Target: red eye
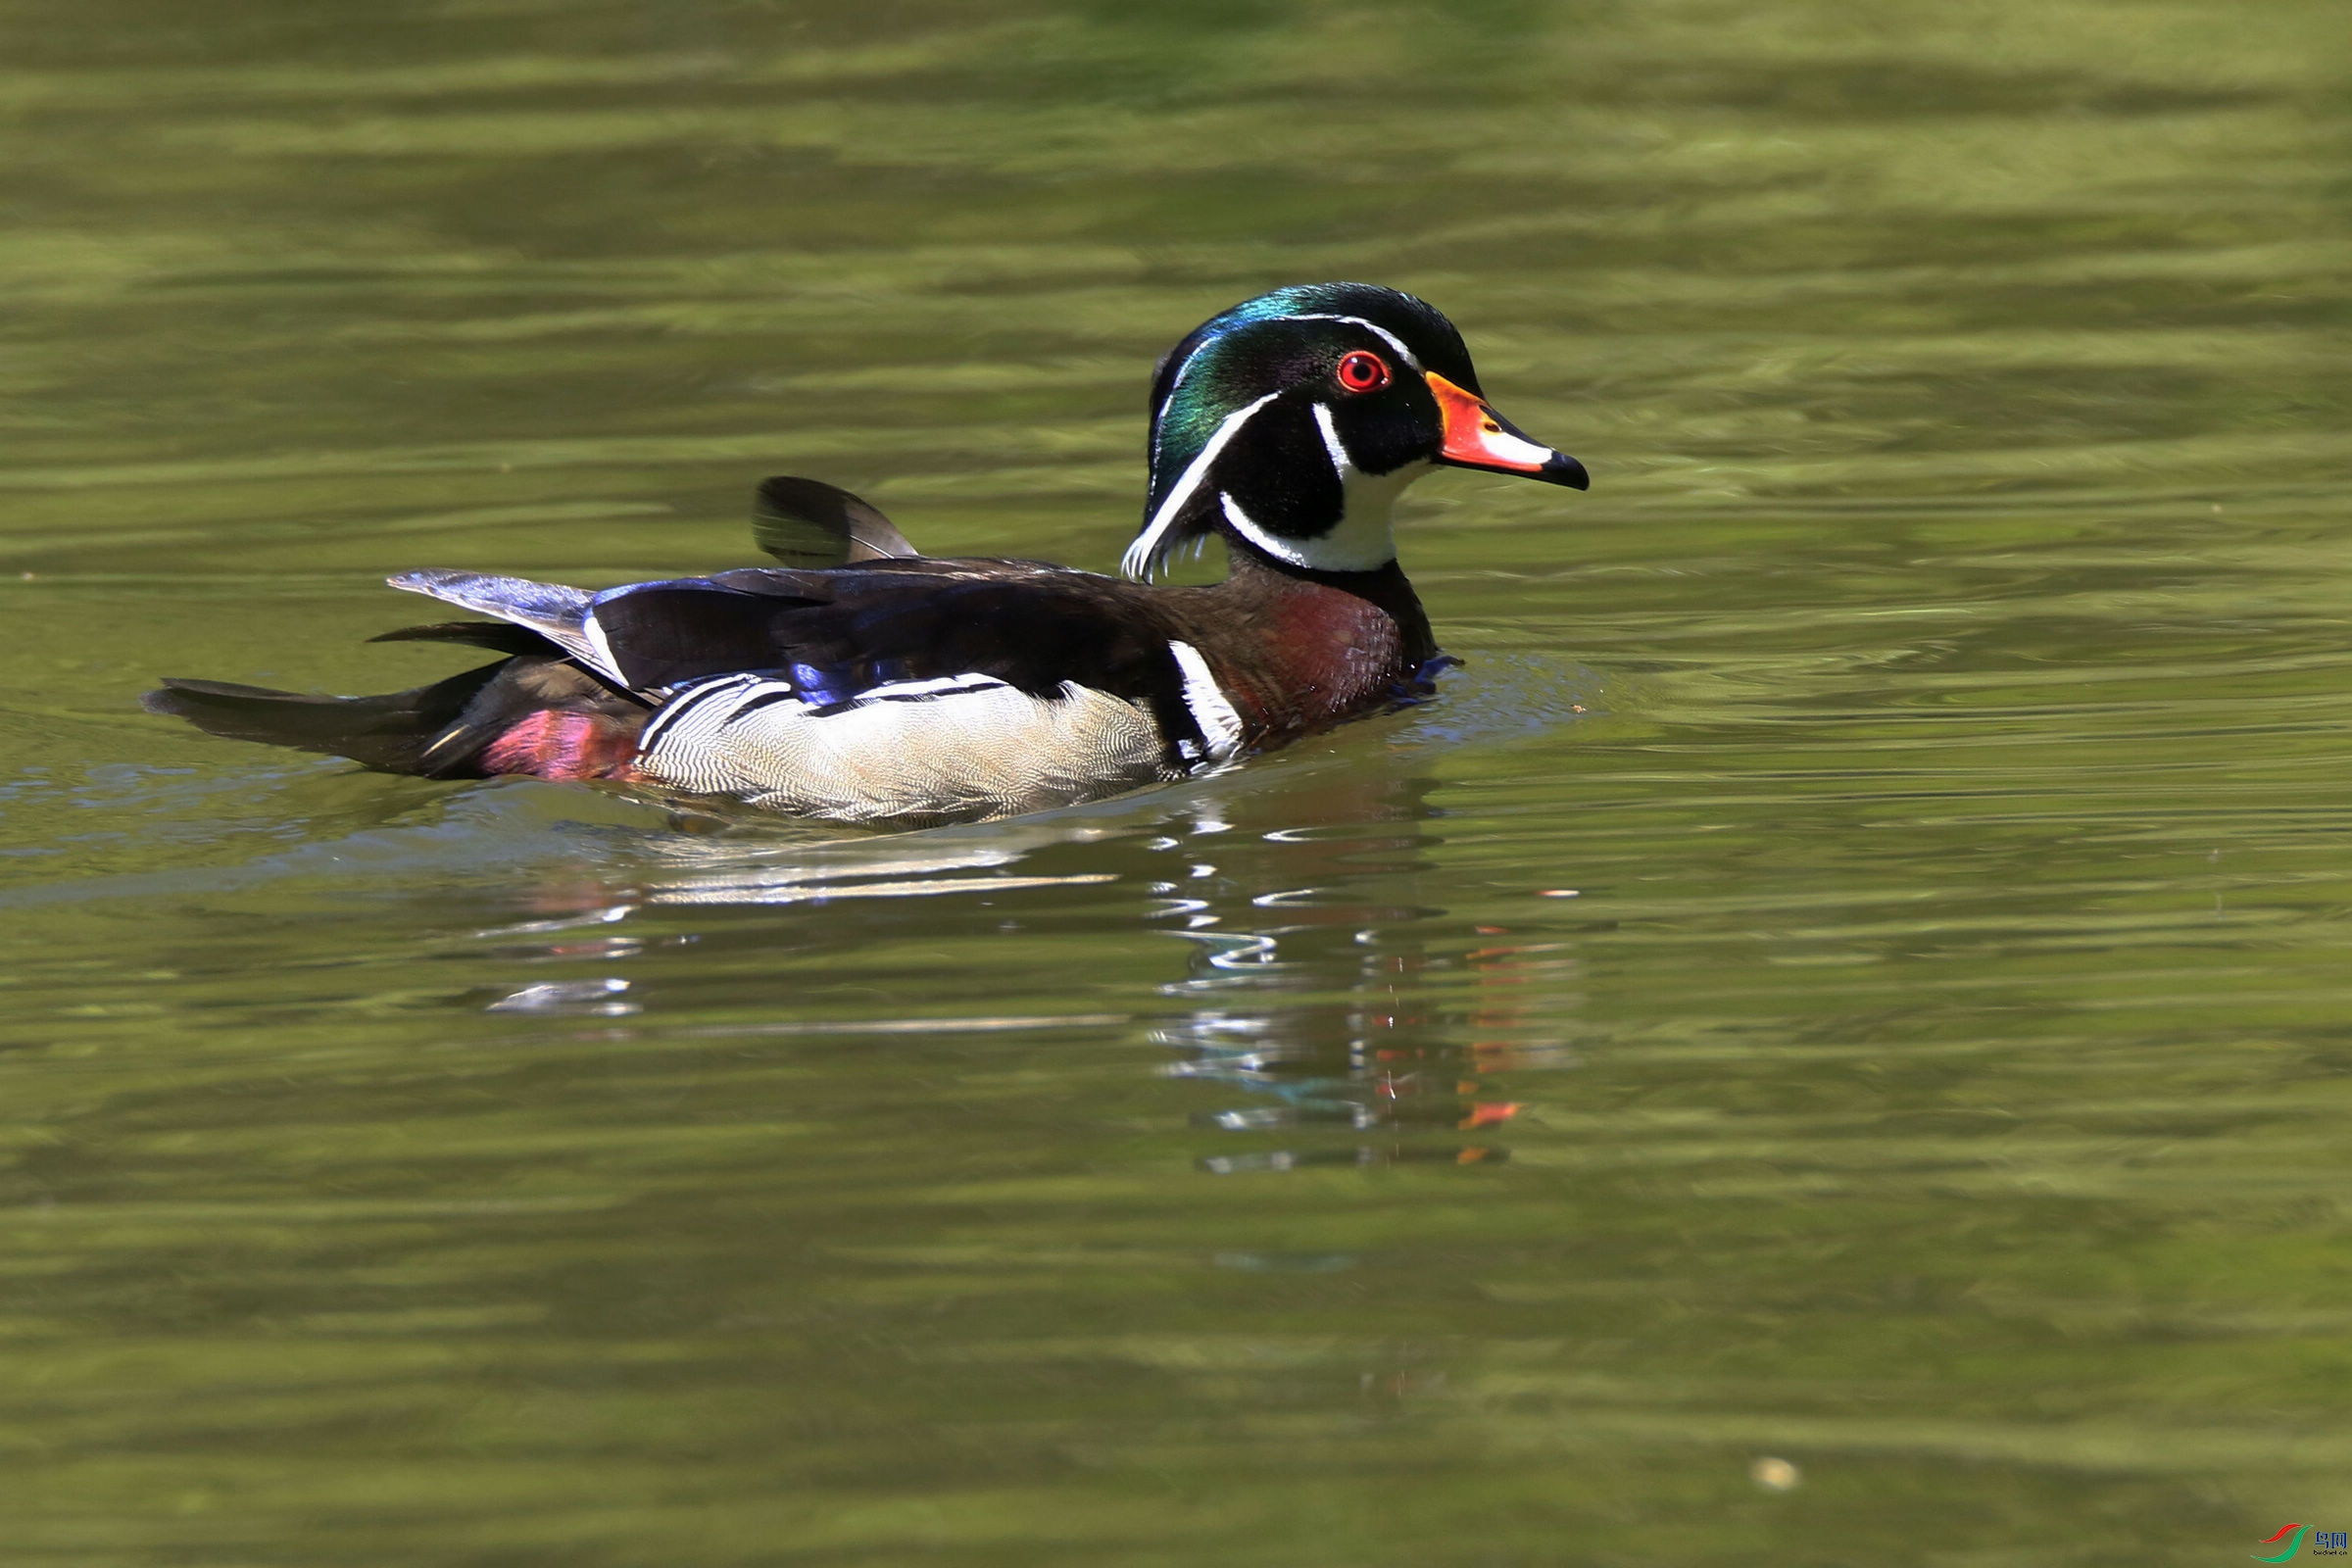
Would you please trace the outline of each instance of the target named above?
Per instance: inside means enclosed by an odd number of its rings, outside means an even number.
[[[1390,368],[1377,355],[1363,351],[1352,351],[1342,357],[1337,368],[1337,376],[1342,386],[1352,393],[1367,393],[1389,385],[1392,378]]]

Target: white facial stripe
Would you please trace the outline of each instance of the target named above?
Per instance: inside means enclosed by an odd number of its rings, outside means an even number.
[[[1182,673],[1184,700],[1201,732],[1209,759],[1222,760],[1239,747],[1244,727],[1238,711],[1217,685],[1203,656],[1195,647],[1178,639],[1167,644]]]
[[[1220,493],[1220,505],[1226,519],[1242,535],[1266,553],[1294,564],[1304,566],[1310,564],[1297,544],[1266,532],[1250,517],[1230,493]]]
[[[1418,359],[1406,345],[1391,331],[1363,318],[1346,315],[1314,314],[1302,314],[1279,318],[1301,320],[1330,320],[1350,323],[1364,328],[1386,341],[1405,363],[1418,371],[1423,368]]]
[[[1405,344],[1392,332],[1365,318],[1348,315],[1326,314],[1303,314],[1295,316],[1264,318],[1270,320],[1281,319],[1333,320],[1358,325],[1382,338],[1409,365],[1418,370],[1422,368],[1417,358]],[[1169,399],[1180,387],[1194,361],[1211,344],[1221,340],[1224,333],[1197,345],[1179,366],[1169,384]]]
[[[1181,476],[1145,530],[1126,550],[1121,567],[1129,578],[1140,580],[1149,575],[1165,547],[1167,530],[1203,479],[1210,465],[1248,419],[1280,394],[1271,391],[1226,417]]]
[[[1407,365],[1418,370],[1423,368],[1416,355],[1393,332],[1363,318],[1347,315],[1312,313],[1265,319],[1330,320],[1349,323],[1362,327],[1386,341]],[[1162,401],[1162,408],[1174,398],[1192,365],[1205,348],[1222,339],[1224,333],[1197,345],[1178,367],[1170,381],[1167,396]],[[1153,456],[1157,456],[1159,431],[1155,428],[1153,435]]]
[[[1344,484],[1355,466],[1337,431],[1333,413],[1329,406],[1319,402],[1313,405],[1313,414],[1334,467]]]

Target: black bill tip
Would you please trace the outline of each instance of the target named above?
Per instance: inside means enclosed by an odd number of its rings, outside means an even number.
[[[1542,465],[1535,476],[1542,480],[1570,487],[1582,491],[1590,489],[1590,475],[1584,465],[1572,457],[1556,452]]]

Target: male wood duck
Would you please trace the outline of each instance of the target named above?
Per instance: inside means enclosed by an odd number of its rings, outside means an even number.
[[[1494,470],[1585,489],[1583,466],[1518,432],[1488,406],[1460,334],[1434,307],[1387,287],[1335,283],[1287,287],[1233,307],[1192,331],[1159,364],[1152,384],[1146,522],[1122,562],[1128,581],[1027,560],[922,558],[878,512],[832,486],[789,477],[762,486],[756,537],[784,564],[599,591],[462,571],[412,570],[388,582],[486,616],[386,634],[489,647],[505,658],[426,687],[386,696],[338,699],[174,678],[143,702],[215,734],[340,755],[379,769],[446,779],[514,774],[654,785],[832,821],[910,823],[983,819],[1075,803],[1187,775],[1426,694],[1439,655],[1423,609],[1396,560],[1390,510],[1400,490],[1439,464]],[[1150,581],[1179,550],[1216,535],[1227,546],[1230,574],[1214,586],[1154,587]]]

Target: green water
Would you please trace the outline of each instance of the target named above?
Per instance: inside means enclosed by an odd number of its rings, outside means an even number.
[[[2199,1564],[2238,1561],[2281,1523],[2352,1527],[2352,13],[2335,0],[1348,5],[966,6],[480,0],[395,7],[0,3],[0,1559],[61,1564]],[[1498,408],[1592,466],[1590,496],[1455,471],[1415,490],[1401,544],[1457,671],[1439,703],[1185,788],[1022,822],[879,838],[759,825],[688,834],[651,807],[537,782],[436,785],[210,739],[135,710],[156,674],[380,691],[460,668],[455,651],[360,641],[418,615],[380,576],[431,564],[605,583],[748,563],[748,490],[766,472],[810,472],[873,495],[927,548],[1113,564],[1140,514],[1143,392],[1153,358],[1205,314],[1274,283],[1327,276],[1413,288],[1461,323]]]

